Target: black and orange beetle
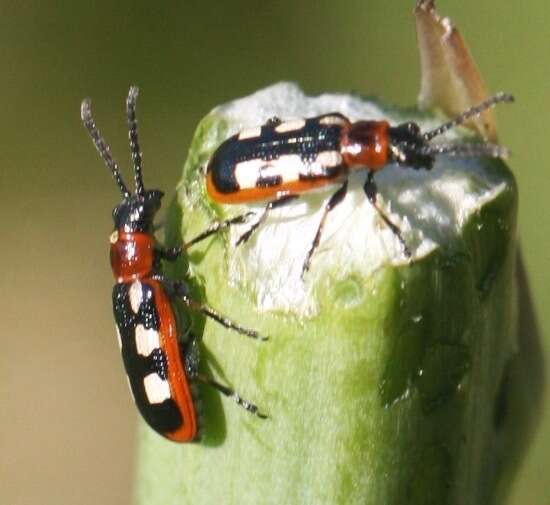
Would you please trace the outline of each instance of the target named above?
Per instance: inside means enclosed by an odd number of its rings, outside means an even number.
[[[409,121],[392,127],[386,120],[363,120],[354,122],[337,112],[306,119],[283,121],[276,117],[269,119],[264,125],[244,130],[224,141],[213,154],[206,168],[206,188],[211,199],[219,203],[238,204],[269,200],[258,220],[239,239],[237,244],[246,241],[273,209],[298,198],[301,194],[326,185],[339,185],[328,201],[303,265],[302,275],[309,269],[311,258],[320,241],[324,225],[329,212],[345,198],[348,186],[348,177],[352,171],[365,170],[367,174],[364,191],[369,201],[402,244],[406,257],[411,255],[399,229],[385,214],[377,202],[377,189],[373,175],[393,163],[406,168],[431,170],[437,155],[460,157],[474,157],[478,156],[505,157],[508,151],[501,146],[489,143],[435,144],[431,140],[501,102],[513,102],[513,95],[498,93],[474,107],[468,109],[457,117],[430,131],[422,132],[418,124]]]
[[[110,149],[101,136],[92,117],[90,99],[85,99],[81,106],[81,117],[100,155],[110,170],[122,195],[122,201],[113,209],[114,229],[110,237],[110,252],[111,264],[116,283],[113,289],[113,308],[122,356],[131,392],[140,413],[151,428],[168,439],[178,442],[188,442],[198,438],[200,428],[197,392],[193,383],[197,381],[213,387],[253,414],[265,418],[255,405],[243,399],[232,389],[199,372],[199,351],[197,338],[188,327],[183,327],[174,306],[175,298],[181,299],[188,308],[202,313],[225,327],[256,339],[264,339],[255,331],[236,324],[207,305],[193,299],[185,282],[166,279],[160,271],[161,260],[172,261],[191,246],[232,224],[244,222],[246,215],[214,224],[194,239],[178,247],[165,249],[155,240],[153,220],[161,205],[162,192],[158,190],[145,190],[142,178],[141,155],[137,137],[136,104],[139,88],[131,86],[126,102],[130,144],[134,167],[135,193],[132,194],[123,180],[117,164],[111,156]]]

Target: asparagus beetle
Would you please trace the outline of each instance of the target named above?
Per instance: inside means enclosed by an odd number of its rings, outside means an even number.
[[[283,121],[276,117],[269,119],[264,125],[242,131],[224,141],[213,154],[206,168],[206,188],[211,199],[219,203],[238,204],[269,200],[259,218],[237,241],[237,245],[246,241],[266,218],[271,210],[294,200],[304,193],[328,185],[339,185],[328,200],[303,264],[302,277],[309,268],[312,256],[320,242],[324,225],[328,215],[346,196],[349,175],[352,171],[365,170],[367,174],[364,191],[369,201],[400,242],[407,257],[412,256],[398,226],[391,221],[377,202],[378,191],[374,178],[375,173],[394,163],[406,168],[431,170],[437,155],[464,157],[486,156],[495,157],[507,157],[507,151],[504,147],[490,143],[431,143],[431,140],[501,102],[513,102],[513,95],[498,93],[479,104],[466,110],[457,117],[432,130],[422,132],[418,124],[409,121],[392,127],[386,120],[362,120],[354,122],[337,112],[306,119]]]
[[[81,117],[100,155],[110,170],[123,199],[113,210],[114,230],[110,237],[110,260],[116,283],[113,289],[113,308],[119,343],[131,393],[142,416],[151,428],[168,439],[178,442],[188,442],[198,438],[200,426],[197,404],[198,400],[194,382],[198,381],[212,387],[232,399],[249,412],[261,418],[266,418],[254,404],[242,398],[233,390],[199,371],[199,352],[197,337],[181,322],[174,304],[178,298],[191,310],[198,311],[225,327],[255,339],[266,340],[255,331],[242,327],[208,306],[193,299],[185,282],[166,279],[161,272],[161,260],[172,261],[191,246],[233,224],[244,222],[246,215],[216,223],[190,241],[174,248],[164,248],[155,240],[153,220],[161,205],[162,192],[158,190],[145,190],[142,177],[142,159],[138,143],[136,113],[137,87],[131,86],[126,103],[131,153],[134,166],[135,192],[132,194],[123,180],[116,162],[111,155],[109,147],[101,136],[92,117],[90,99],[85,99],[81,106]]]

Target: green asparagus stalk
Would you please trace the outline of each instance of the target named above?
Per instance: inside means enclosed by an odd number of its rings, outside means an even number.
[[[522,411],[509,401],[510,391],[524,391],[528,374],[510,373],[519,349],[517,287],[515,278],[517,193],[514,178],[503,161],[487,159],[452,160],[441,156],[432,171],[414,171],[394,166],[383,169],[376,178],[381,206],[400,227],[414,256],[408,260],[401,245],[375,212],[362,191],[365,172],[352,175],[348,197],[330,214],[321,244],[303,281],[300,270],[318,223],[323,203],[335,189],[328,187],[276,211],[246,244],[233,246],[248,225],[239,225],[196,246],[171,274],[190,279],[195,295],[240,323],[271,337],[268,342],[257,342],[193,316],[194,332],[203,333],[203,370],[258,405],[269,417],[264,421],[203,386],[204,435],[199,443],[178,445],[165,440],[146,428],[141,428],[136,498],[142,505],[193,504],[378,505],[495,504],[516,464],[506,449],[524,440],[528,424]],[[306,97],[296,85],[281,83],[216,109],[201,122],[193,141],[167,227],[168,242],[189,239],[214,221],[263,208],[258,206],[219,206],[208,199],[204,185],[204,166],[219,142],[241,129],[259,125],[272,115],[287,119],[338,111],[353,119],[386,117],[393,124],[413,119],[427,129],[440,123],[441,118],[391,109],[349,94]],[[452,140],[472,141],[471,135],[461,131]]]

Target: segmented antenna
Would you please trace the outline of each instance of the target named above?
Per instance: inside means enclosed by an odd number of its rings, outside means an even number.
[[[130,193],[121,176],[118,165],[110,153],[110,148],[105,142],[96,126],[91,113],[91,100],[88,98],[83,100],[81,107],[81,118],[91,137],[97,150],[109,169],[110,169],[117,185],[124,198],[128,198]]]
[[[136,111],[136,103],[139,92],[139,88],[136,86],[130,86],[129,93],[126,102],[127,113],[131,154],[134,166],[135,187],[137,195],[142,196],[144,195],[144,188],[142,176],[142,159],[140,149],[138,142]]]
[[[444,154],[455,157],[463,157],[467,158],[474,157],[485,156],[497,158],[507,158],[509,155],[509,151],[506,147],[489,143],[468,143],[466,144],[435,144],[427,145],[418,149],[417,152],[422,155],[429,155]]]
[[[422,137],[426,142],[437,136],[463,123],[467,120],[480,114],[490,108],[501,102],[514,102],[514,97],[510,94],[500,92],[482,102],[476,106],[471,107],[455,118],[445,123],[434,129],[424,133]]]

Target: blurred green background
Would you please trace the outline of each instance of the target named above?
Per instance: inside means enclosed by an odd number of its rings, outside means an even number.
[[[125,504],[130,502],[136,415],[124,381],[111,314],[110,294],[112,283],[108,260],[108,237],[111,227],[110,211],[120,196],[79,121],[80,99],[93,96],[95,117],[122,167],[129,166],[124,100],[130,83],[141,86],[138,116],[147,184],[164,189],[172,196],[196,123],[214,106],[280,80],[296,80],[309,93],[356,90],[401,105],[415,104],[419,78],[413,15],[414,0],[271,1],[183,2],[80,2],[0,1],[1,78],[0,205],[3,220],[2,241],[0,392],[0,503],[8,505],[31,504]],[[504,2],[497,0],[438,1],[439,12],[452,17],[465,36],[491,91],[506,90],[516,94],[517,104],[499,108],[500,139],[513,150],[512,167],[518,178],[520,191],[520,234],[543,335],[550,335],[550,268],[550,213],[548,204],[549,156],[547,152],[550,110],[550,73],[547,61],[550,50],[550,9],[546,1]],[[545,416],[514,487],[512,504],[549,504],[550,498],[547,474],[550,461],[550,416]]]

